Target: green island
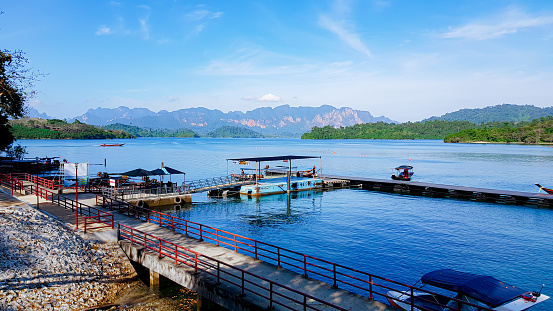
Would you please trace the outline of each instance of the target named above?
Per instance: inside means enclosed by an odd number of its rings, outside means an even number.
[[[510,122],[490,122],[479,124],[466,121],[450,121],[438,120],[415,122],[410,122],[399,124],[379,122],[375,123],[358,124],[347,127],[335,128],[331,126],[315,127],[309,132],[302,135],[301,139],[442,139],[447,143],[460,143],[483,142],[506,143],[534,144],[545,143],[553,143],[553,117],[547,116],[532,121]]]
[[[265,137],[261,134],[252,130],[245,128],[233,126],[223,126],[206,134],[207,137],[228,138],[262,138]]]
[[[200,137],[197,133],[191,130],[185,128],[177,129],[170,129],[148,128],[144,128],[136,126],[122,124],[120,123],[117,123],[103,126],[104,129],[118,131],[123,131],[129,133],[138,137],[166,137],[185,138]]]
[[[64,120],[56,119],[22,118],[18,119],[10,120],[11,132],[16,139],[104,139],[127,138],[136,138],[136,136],[123,131],[102,129],[94,126],[82,123],[76,120],[72,123],[68,123]]]

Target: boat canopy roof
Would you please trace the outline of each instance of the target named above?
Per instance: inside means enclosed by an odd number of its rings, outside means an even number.
[[[407,165],[403,165],[396,167],[396,169],[413,169],[413,166]]]
[[[271,161],[292,160],[300,159],[317,158],[322,158],[319,156],[302,156],[292,155],[286,155],[288,156],[283,156],[261,157],[255,157],[241,158],[237,158],[227,159],[227,161],[231,160],[232,161],[243,161],[260,162]]]
[[[448,290],[464,294],[484,303],[494,308],[520,296],[528,291],[509,285],[490,276],[486,276],[456,271],[451,269],[443,269],[430,272],[422,276],[421,281],[424,283]]]

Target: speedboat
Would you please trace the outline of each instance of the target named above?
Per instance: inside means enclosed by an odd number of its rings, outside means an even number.
[[[480,275],[457,271],[450,269],[443,269],[430,272],[422,276],[421,282],[456,294],[453,295],[444,295],[424,290],[388,291],[385,296],[391,305],[404,310],[411,310],[420,311],[424,310],[449,311],[457,310],[464,311],[488,310],[509,311],[521,311],[532,307],[548,299],[548,296],[535,291],[527,291],[500,281],[491,276]]]
[[[413,167],[409,165],[402,165],[395,168],[394,167],[393,173],[391,177],[394,180],[401,180],[410,181],[414,173],[413,171]]]

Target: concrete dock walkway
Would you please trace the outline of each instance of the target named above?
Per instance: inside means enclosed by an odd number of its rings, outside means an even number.
[[[372,300],[367,297],[361,296],[339,288],[333,288],[331,284],[310,278],[306,278],[302,275],[233,251],[229,249],[211,244],[159,226],[136,218],[124,215],[98,207],[114,215],[115,224],[120,223],[194,251],[215,259],[223,261],[228,264],[280,284],[338,306],[345,310],[369,310],[380,311],[396,309],[380,302]],[[76,221],[75,213],[41,199],[39,208],[75,227]],[[96,205],[95,194],[79,193],[79,202],[92,206]],[[268,302],[254,295],[247,295],[240,298],[246,300],[251,299],[253,303],[260,304],[261,310],[269,306]],[[332,308],[315,301],[308,302],[309,308],[331,310]],[[36,195],[20,195],[18,198],[30,204],[36,204]],[[297,309],[298,305],[285,308],[276,305],[276,309]],[[74,199],[75,194],[66,193],[67,198]],[[171,279],[169,275],[165,276]]]

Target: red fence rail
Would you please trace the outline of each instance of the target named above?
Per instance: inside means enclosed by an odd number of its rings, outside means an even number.
[[[84,216],[84,232],[91,230],[109,227],[114,229],[114,219],[113,214],[109,213],[97,208],[81,203],[60,195],[44,188],[38,187],[35,185],[31,185],[25,188],[29,190],[31,194],[37,194],[38,197],[42,198],[74,211],[78,214]],[[24,190],[22,182],[13,175],[13,177],[6,175],[0,173],[0,183],[13,190],[16,189],[22,191]],[[19,174],[20,177],[36,176],[28,174]],[[39,186],[41,182],[39,176]],[[38,179],[34,179],[35,183]],[[99,226],[94,224],[100,224]]]
[[[12,191],[12,195],[14,194],[13,192],[16,191],[20,191],[20,193],[23,189],[23,185],[21,181],[8,175],[2,174],[0,174],[0,185],[4,186],[11,189]]]
[[[306,277],[310,276],[328,283],[335,287],[340,287],[362,293],[372,299],[386,300],[386,292],[390,290],[410,292],[411,301],[422,301],[444,307],[435,301],[429,301],[423,298],[417,298],[413,297],[413,291],[429,293],[438,296],[443,296],[439,294],[395,281],[326,260],[249,238],[223,230],[201,224],[152,210],[136,206],[124,201],[109,198],[101,195],[96,196],[97,205],[102,205],[139,218],[166,228],[212,243],[275,265],[302,274]],[[458,306],[476,306],[469,303],[452,299],[458,302]],[[420,310],[433,310],[419,306],[415,306]],[[491,310],[482,306],[478,306],[482,311]]]
[[[242,296],[253,295],[266,300],[269,310],[274,308],[277,305],[290,310],[347,310],[329,302],[291,288],[250,272],[230,265],[224,262],[149,234],[125,225],[119,224],[120,239],[127,240],[132,244],[142,247],[146,250],[156,252],[160,258],[163,257],[174,259],[175,264],[183,264],[194,269],[194,273],[202,273],[209,276],[219,284],[223,283],[231,286],[239,290]],[[314,300],[318,304],[310,305]]]

